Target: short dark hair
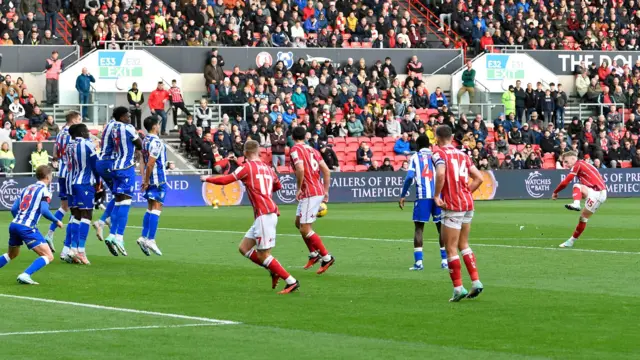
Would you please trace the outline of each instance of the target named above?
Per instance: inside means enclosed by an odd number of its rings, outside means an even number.
[[[79,112],[75,111],[70,111],[66,114],[65,119],[66,123],[69,123],[78,117],[81,117],[81,115]]]
[[[151,131],[153,127],[159,123],[158,118],[155,116],[150,116],[146,118],[145,118],[143,122],[144,128],[149,132]]]
[[[441,125],[436,128],[436,136],[440,138],[447,139],[451,138],[452,134],[452,128],[447,125]]]
[[[430,143],[429,139],[425,134],[420,134],[416,140],[416,143],[418,150],[425,148],[429,148],[430,147]]]
[[[306,132],[307,132],[305,128],[301,126],[297,126],[299,127],[295,127],[292,132],[292,136],[293,140],[305,140],[306,136]]]
[[[118,120],[127,113],[130,111],[125,107],[121,106],[120,107],[116,107],[113,111],[112,116],[116,121],[120,121]]]
[[[50,166],[46,165],[40,165],[36,170],[36,177],[38,180],[42,180],[47,178],[52,172],[52,170]]]
[[[81,124],[74,124],[68,128],[68,132],[71,137],[74,138],[78,137],[80,132],[80,125],[83,125]]]

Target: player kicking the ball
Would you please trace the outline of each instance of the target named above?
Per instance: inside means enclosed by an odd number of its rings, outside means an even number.
[[[278,294],[287,294],[297,290],[300,286],[298,281],[285,270],[278,261],[271,254],[271,249],[276,245],[276,232],[279,210],[272,198],[272,193],[281,189],[282,185],[272,168],[260,160],[259,143],[253,140],[248,140],[244,146],[245,164],[237,168],[232,174],[216,177],[201,176],[201,181],[219,185],[226,185],[239,180],[244,183],[249,199],[253,206],[255,221],[239,245],[239,252],[256,264],[265,268],[270,271],[272,280],[272,289],[276,287],[279,279],[285,279],[286,287]]]
[[[562,154],[563,167],[571,169],[569,174],[558,186],[553,192],[552,199],[556,201],[559,192],[566,188],[573,180],[577,175],[580,184],[573,184],[573,203],[565,205],[568,210],[581,211],[581,215],[577,226],[572,237],[558,246],[563,247],[573,247],[575,242],[586,228],[588,220],[607,199],[607,195],[606,186],[602,177],[594,166],[582,160],[578,160],[577,153],[572,151]],[[583,197],[586,197],[585,208],[581,209],[580,202]]]
[[[316,274],[322,274],[335,263],[335,258],[328,253],[319,235],[313,231],[312,226],[316,219],[321,204],[328,201],[330,181],[330,172],[318,151],[305,144],[306,129],[302,127],[295,127],[292,133],[292,137],[295,143],[290,152],[291,163],[294,165],[297,182],[297,191],[296,198],[299,202],[297,209],[295,224],[310,252],[308,261],[303,269],[309,269],[321,259],[321,265]],[[320,174],[322,174],[324,185],[320,180]]]
[[[454,288],[453,295],[449,302],[457,302],[464,298],[476,298],[483,290],[483,286],[479,279],[475,257],[468,243],[471,224],[474,213],[474,203],[472,193],[482,184],[482,174],[473,164],[469,156],[452,146],[452,131],[450,127],[443,125],[436,128],[436,137],[439,148],[433,153],[433,159],[436,170],[436,181],[434,199],[437,205],[443,209],[442,216],[442,236],[445,244],[450,275]],[[469,293],[463,286],[461,271],[461,266],[458,249],[462,255],[468,272],[472,281],[472,288]],[[473,180],[469,185],[469,176]]]

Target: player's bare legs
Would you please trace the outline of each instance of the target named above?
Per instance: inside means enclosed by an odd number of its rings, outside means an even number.
[[[559,246],[563,248],[568,247],[573,247],[575,242],[581,235],[585,229],[588,221],[593,214],[592,212],[585,208],[586,209],[582,209],[581,215],[578,223],[571,238],[566,241]]]
[[[299,285],[298,281],[285,270],[278,261],[271,254],[271,249],[260,250],[256,249],[256,243],[255,239],[244,237],[239,246],[239,252],[257,265],[265,268],[270,272],[272,279],[272,288],[275,289],[280,278],[284,279],[287,283],[286,287],[278,294],[286,294],[294,291],[298,289]]]
[[[329,254],[324,245],[319,235],[314,232],[312,228],[312,224],[300,224],[300,232],[302,236],[305,241],[305,243],[309,242],[312,247],[317,251],[318,255],[317,257],[321,260],[321,267],[318,269],[317,274],[321,274],[325,272],[330,267],[335,263],[335,258]],[[309,261],[305,267],[306,270],[315,264],[318,260],[313,261],[310,253],[310,257]]]
[[[468,291],[463,287],[461,272],[461,262],[458,253],[460,234],[461,230],[453,227],[448,226],[445,224],[442,229],[442,238],[444,239],[449,271],[454,288],[453,297],[448,301],[453,302],[457,302],[459,301],[468,295]],[[451,219],[450,221],[455,221],[455,219]]]
[[[458,247],[463,258],[466,267],[472,282],[472,288],[466,298],[476,298],[483,290],[483,286],[479,279],[479,275],[477,269],[475,256],[469,245],[469,236],[471,227],[471,223],[463,223],[459,238]]]
[[[589,188],[583,185],[579,184],[574,184],[572,192],[573,203],[565,205],[565,209],[576,211],[581,211],[581,199],[588,197],[588,192]]]
[[[317,263],[320,259],[320,257],[317,250],[314,248],[309,239],[307,239],[301,232],[301,236],[303,240],[309,251],[309,259],[307,263],[303,268],[305,270],[310,268]],[[301,226],[300,221],[301,216],[297,215],[295,220],[295,224],[296,228],[300,231]]]

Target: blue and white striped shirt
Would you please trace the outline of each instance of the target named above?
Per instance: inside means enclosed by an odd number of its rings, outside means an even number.
[[[62,178],[66,178],[68,173],[67,164],[67,160],[65,156],[67,146],[72,137],[69,134],[69,126],[65,125],[61,130],[56,137],[56,143],[55,141],[56,149],[56,156],[58,159],[59,169],[58,173],[58,177]]]
[[[18,211],[14,218],[13,223],[20,224],[32,228],[36,227],[41,216],[41,202],[50,200],[52,196],[47,185],[40,181],[28,186],[22,191],[19,200],[19,206]]]
[[[134,157],[135,153],[135,148],[134,141],[138,139],[138,134],[134,127],[130,124],[126,124],[116,121],[111,130],[111,137],[114,144],[114,152],[115,157],[113,170],[119,170],[126,169],[135,165]]]
[[[92,185],[96,185],[96,177],[93,175],[97,172],[96,167],[97,155],[95,147],[91,140],[82,138],[77,138],[73,144],[72,158],[71,159],[74,171],[72,185],[80,185],[85,184]]]
[[[163,141],[155,135],[149,134],[143,139],[143,156],[145,164],[149,162],[150,157],[156,158],[156,162],[151,175],[150,173],[150,185],[159,185],[166,182],[166,174],[165,170],[166,160],[166,147]]]
[[[432,199],[435,191],[435,170],[432,157],[433,153],[429,148],[424,148],[412,155],[409,161],[409,169],[407,174],[407,178],[413,178],[416,189],[416,199],[420,200],[423,199]]]
[[[114,152],[114,143],[112,138],[111,133],[116,122],[116,120],[112,118],[107,123],[103,131],[101,139],[101,160],[113,160],[116,158],[116,154]]]
[[[73,195],[72,186],[76,175],[77,169],[75,166],[74,162],[76,147],[76,141],[70,137],[68,142],[67,142],[64,155],[67,171],[66,175],[64,179],[67,190],[67,195]]]

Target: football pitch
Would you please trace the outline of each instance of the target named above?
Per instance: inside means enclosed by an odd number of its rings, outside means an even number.
[[[447,303],[452,291],[448,272],[441,270],[435,229],[428,223],[425,234],[425,271],[413,272],[411,205],[402,212],[395,204],[329,204],[329,213],[314,226],[337,261],[323,276],[301,268],[307,262],[307,251],[293,224],[295,206],[282,206],[274,255],[301,283],[300,292],[279,296],[271,289],[269,274],[238,254],[237,244],[253,221],[250,207],[202,208],[167,208],[162,213],[157,241],[165,256],[145,257],[136,245],[143,210],[133,210],[125,236],[129,257],[112,257],[92,231],[86,247],[91,266],[69,265],[58,260],[33,276],[40,286],[19,286],[14,279],[36,257],[24,248],[20,257],[0,270],[0,329],[1,359],[243,359],[525,359],[637,359],[640,348],[640,281],[639,200],[611,198],[588,223],[588,227],[574,250],[556,248],[573,233],[579,214],[565,210],[560,200],[477,202],[471,240],[485,292],[478,299]],[[0,213],[1,241],[6,244],[10,213]],[[65,231],[56,232],[56,244],[60,251]],[[463,266],[465,287],[471,283]],[[45,230],[48,224],[43,218],[40,229]]]

